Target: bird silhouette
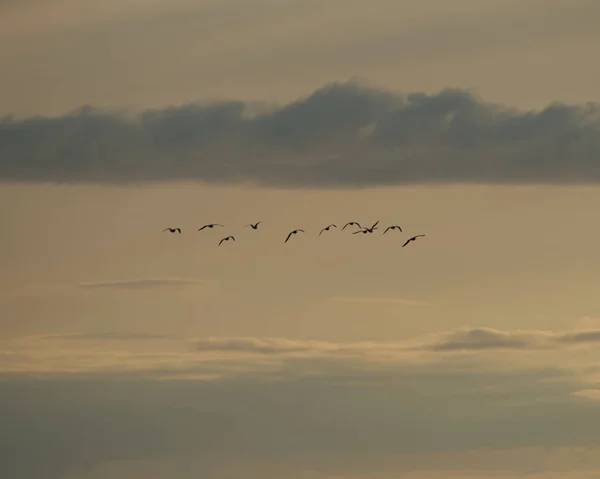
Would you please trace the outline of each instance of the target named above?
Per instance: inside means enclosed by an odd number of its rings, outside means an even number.
[[[370,228],[364,228],[361,230],[354,232],[353,234],[361,233],[365,234],[369,233],[373,233],[375,229],[379,229],[375,227],[378,225],[379,221],[379,219],[377,222],[373,224]]]
[[[163,232],[168,231],[172,233],[179,232],[177,233],[181,234],[181,229],[177,227],[178,228],[165,228],[163,231]]]
[[[258,221],[258,222],[254,224],[250,224],[246,225],[246,227],[250,226],[252,229],[256,230],[258,229],[258,225],[262,223],[262,221]]]
[[[351,221],[351,222],[346,223],[342,229],[342,231],[348,226],[350,225],[351,226],[355,225],[359,227],[359,228],[363,228],[362,227],[358,222]]]
[[[410,243],[411,241],[415,241],[417,237],[423,237],[427,235],[423,234],[420,234],[422,235],[417,235],[410,238],[404,243],[402,247],[404,247]]]
[[[283,242],[285,243],[289,240],[291,236],[297,234],[299,232],[304,232],[304,230],[300,229],[296,229],[292,231],[291,231],[286,238],[287,239]]]
[[[198,231],[204,230],[205,228],[209,228],[211,229],[216,226],[224,227],[223,226],[225,225],[217,224],[207,224],[198,229]]]
[[[321,230],[319,234],[319,236],[321,235],[323,231],[329,231],[331,227],[337,228],[338,227],[334,224],[331,224]]]
[[[232,235],[225,237],[221,239],[218,245],[219,247],[221,244],[222,243],[228,241],[231,239],[232,240],[235,242],[235,240],[234,236],[230,236]]]
[[[382,234],[388,233],[386,232],[391,229],[391,230],[398,229],[401,233],[402,231],[401,227],[397,225],[392,225],[394,226],[389,226]]]

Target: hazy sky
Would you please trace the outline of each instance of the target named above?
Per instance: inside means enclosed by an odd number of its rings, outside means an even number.
[[[21,479],[280,479],[395,479],[480,478],[589,479],[600,476],[600,272],[598,206],[600,202],[600,68],[595,58],[599,40],[600,4],[594,0],[317,1],[161,0],[142,1],[0,0],[0,159],[0,305],[0,476]],[[349,220],[368,225],[380,220],[380,229],[370,236],[340,229]],[[212,221],[226,226],[198,232],[198,227]],[[287,233],[296,227],[306,230],[284,243]],[[216,247],[221,238],[231,233],[237,240]],[[182,235],[161,232],[165,227],[182,227]],[[427,234],[403,249],[407,237]],[[400,224],[404,231],[382,231],[390,224]],[[244,226],[262,220],[257,232]],[[339,227],[318,235],[331,222]]]

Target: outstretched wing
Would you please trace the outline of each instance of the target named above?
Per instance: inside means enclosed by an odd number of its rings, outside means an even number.
[[[202,226],[202,227],[197,230],[200,231],[208,227],[210,225],[206,225]]]
[[[230,236],[231,239],[235,242],[236,241],[234,236]]]
[[[222,245],[220,244],[225,241],[225,238],[221,239],[218,245],[218,246]]]
[[[393,229],[393,227],[389,226],[391,227],[387,227],[386,230],[381,234],[386,234],[388,230]]]
[[[293,232],[290,232],[286,238],[287,239],[283,242],[286,243],[287,243],[287,242],[290,238],[292,236]]]
[[[174,229],[177,231],[178,231],[179,234],[181,234],[181,229],[179,228]]]

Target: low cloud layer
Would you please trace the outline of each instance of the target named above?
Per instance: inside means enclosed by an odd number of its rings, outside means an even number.
[[[0,340],[0,410],[9,411],[0,431],[0,445],[7,451],[2,470],[10,478],[149,477],[294,477],[281,468],[274,474],[250,474],[251,469],[275,457],[287,465],[324,472],[322,477],[349,477],[361,468],[366,477],[436,468],[429,455],[465,452],[478,448],[585,447],[598,445],[598,406],[596,338],[591,331],[503,331],[467,328],[398,342],[343,342],[281,338],[209,338],[189,344],[181,338],[160,338],[150,334],[130,333],[92,334]],[[112,474],[109,466],[126,469],[143,461],[186,457],[199,461],[186,471],[159,469],[160,474]],[[239,469],[247,474],[210,474],[243,458],[253,458],[254,463]],[[455,458],[452,467],[494,468],[485,457],[479,464],[471,454],[467,462]],[[520,471],[540,465],[521,461]],[[590,348],[574,347],[581,342]]]
[[[574,183],[597,183],[600,179],[600,104],[572,105],[553,104],[540,111],[522,111],[484,102],[467,91],[447,90],[431,95],[416,93],[405,95],[370,88],[351,82],[327,85],[306,98],[277,108],[257,109],[255,105],[234,101],[202,105],[194,104],[144,112],[134,117],[87,107],[63,117],[15,119],[10,117],[0,120],[0,179],[25,181],[94,182],[121,182],[179,180],[197,180],[211,182],[251,182],[268,186],[303,187],[363,187],[381,185],[460,182],[565,184]]]

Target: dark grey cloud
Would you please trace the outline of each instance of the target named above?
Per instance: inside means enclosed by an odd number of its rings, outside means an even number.
[[[581,445],[598,445],[597,429],[600,425],[595,405],[583,403],[569,396],[575,379],[556,369],[534,369],[515,372],[485,371],[448,364],[400,366],[368,371],[361,370],[347,362],[303,360],[290,364],[290,368],[302,370],[327,369],[327,375],[297,379],[266,380],[260,377],[222,381],[157,381],[129,374],[123,377],[117,371],[104,378],[26,380],[22,378],[0,380],[0,410],[5,412],[0,430],[1,470],[6,476],[17,479],[62,478],[70,471],[78,478],[85,470],[106,462],[165,458],[193,454],[209,468],[216,463],[227,464],[239,457],[253,457],[258,463],[275,457],[287,462],[300,461],[309,467],[316,460],[337,464],[346,473],[350,473],[348,459],[359,464],[374,454],[391,456],[403,453],[422,453],[486,447]],[[380,387],[339,386],[351,379],[367,382],[378,380]]]
[[[76,182],[120,182],[178,180],[217,182],[247,181],[270,186],[307,187],[356,187],[398,184],[464,182],[557,184],[600,182],[600,104],[572,105],[552,104],[539,111],[522,111],[483,101],[469,92],[449,89],[430,95],[422,93],[402,94],[366,87],[354,82],[327,85],[307,97],[286,105],[265,110],[240,101],[187,105],[144,112],[135,117],[98,110],[88,106],[62,117],[17,119],[8,117],[0,121],[0,178],[6,180]]]

